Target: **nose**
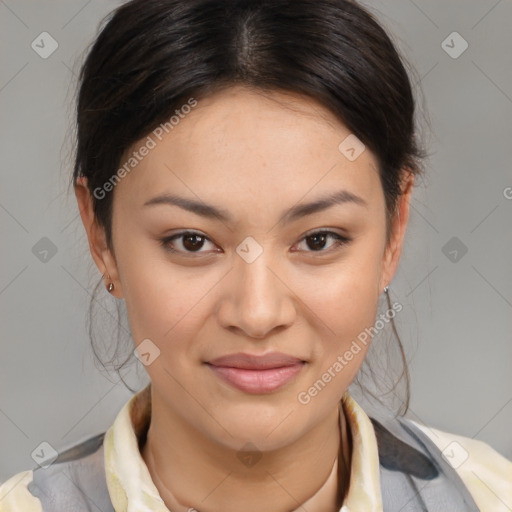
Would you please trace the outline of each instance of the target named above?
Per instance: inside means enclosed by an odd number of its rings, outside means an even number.
[[[273,333],[284,329],[294,322],[296,315],[296,296],[287,284],[283,270],[277,264],[270,262],[264,252],[256,260],[249,263],[239,258],[225,283],[224,297],[217,311],[218,319],[223,327],[251,338],[259,339],[266,338]]]

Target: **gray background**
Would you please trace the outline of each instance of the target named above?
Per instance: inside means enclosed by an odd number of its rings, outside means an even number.
[[[392,298],[405,305],[396,323],[409,355],[412,378],[411,418],[440,429],[485,441],[512,460],[512,376],[509,368],[512,360],[512,235],[511,224],[512,98],[512,2],[508,0],[402,1],[365,3],[392,32],[405,57],[417,70],[414,81],[421,85],[424,105],[430,116],[431,131],[426,133],[430,155],[426,178],[413,193],[411,215],[401,267],[391,285]],[[81,55],[95,34],[100,19],[120,2],[92,0],[77,1],[0,0],[2,71],[0,81],[0,100],[2,117],[0,210],[2,249],[0,282],[1,322],[0,398],[1,460],[0,482],[17,472],[35,467],[31,454],[43,440],[60,449],[108,428],[130,395],[116,375],[101,374],[94,364],[85,322],[90,293],[100,276],[91,259],[72,190],[67,193],[67,181],[71,171],[71,138],[74,88]],[[45,30],[59,43],[56,51],[44,60],[30,45]],[[456,30],[470,46],[455,59],[443,49],[442,42]],[[137,360],[138,370],[127,373],[127,381],[138,389],[148,381],[143,367]],[[45,236],[55,245],[56,253],[41,254]],[[444,44],[459,52],[463,41],[453,37]],[[107,310],[112,300],[103,288],[100,297]]]

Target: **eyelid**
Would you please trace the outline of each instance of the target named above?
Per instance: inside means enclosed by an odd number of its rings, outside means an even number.
[[[318,233],[332,233],[344,238],[349,238],[348,235],[343,234],[343,232],[337,232],[336,230],[340,231],[344,231],[339,228],[323,227],[321,228],[315,228],[308,231],[303,234],[300,240]]]

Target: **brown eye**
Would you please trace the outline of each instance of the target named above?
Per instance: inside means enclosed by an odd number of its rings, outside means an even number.
[[[160,241],[162,246],[168,251],[178,253],[201,253],[206,251],[200,251],[203,247],[208,238],[204,235],[194,232],[186,231],[164,238]],[[178,240],[182,240],[180,244],[174,242]]]
[[[317,231],[304,237],[302,240],[306,242],[306,246],[311,250],[306,250],[306,252],[323,252],[321,253],[329,252],[338,248],[350,242],[350,239],[342,236],[337,233],[330,231]],[[328,246],[328,240],[332,239],[335,241]],[[328,249],[324,250],[327,245]]]
[[[183,236],[183,245],[187,250],[194,251],[199,249],[203,246],[204,242],[204,238],[200,235],[194,234],[188,234],[190,235]]]

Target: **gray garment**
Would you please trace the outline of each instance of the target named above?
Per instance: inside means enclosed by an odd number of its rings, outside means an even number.
[[[29,491],[41,501],[43,512],[115,512],[108,492],[104,464],[104,451],[103,446],[104,432],[59,454],[58,458],[46,469],[39,467],[34,470],[32,482],[28,486]]]
[[[443,458],[439,449],[425,434],[412,423],[404,418],[384,417],[377,420],[371,416],[377,439],[380,464],[380,478],[384,512],[479,512],[478,508],[466,487],[456,472]],[[34,470],[34,479],[27,487],[31,493],[40,499],[44,512],[115,512],[110,499],[106,483],[103,444],[104,432],[65,451],[46,469],[39,467]]]
[[[478,508],[467,488],[453,467],[443,458],[440,450],[423,431],[405,418],[380,418],[380,422],[370,416],[377,438],[380,466],[381,492],[384,512],[410,512],[423,511],[456,512],[479,512]]]

